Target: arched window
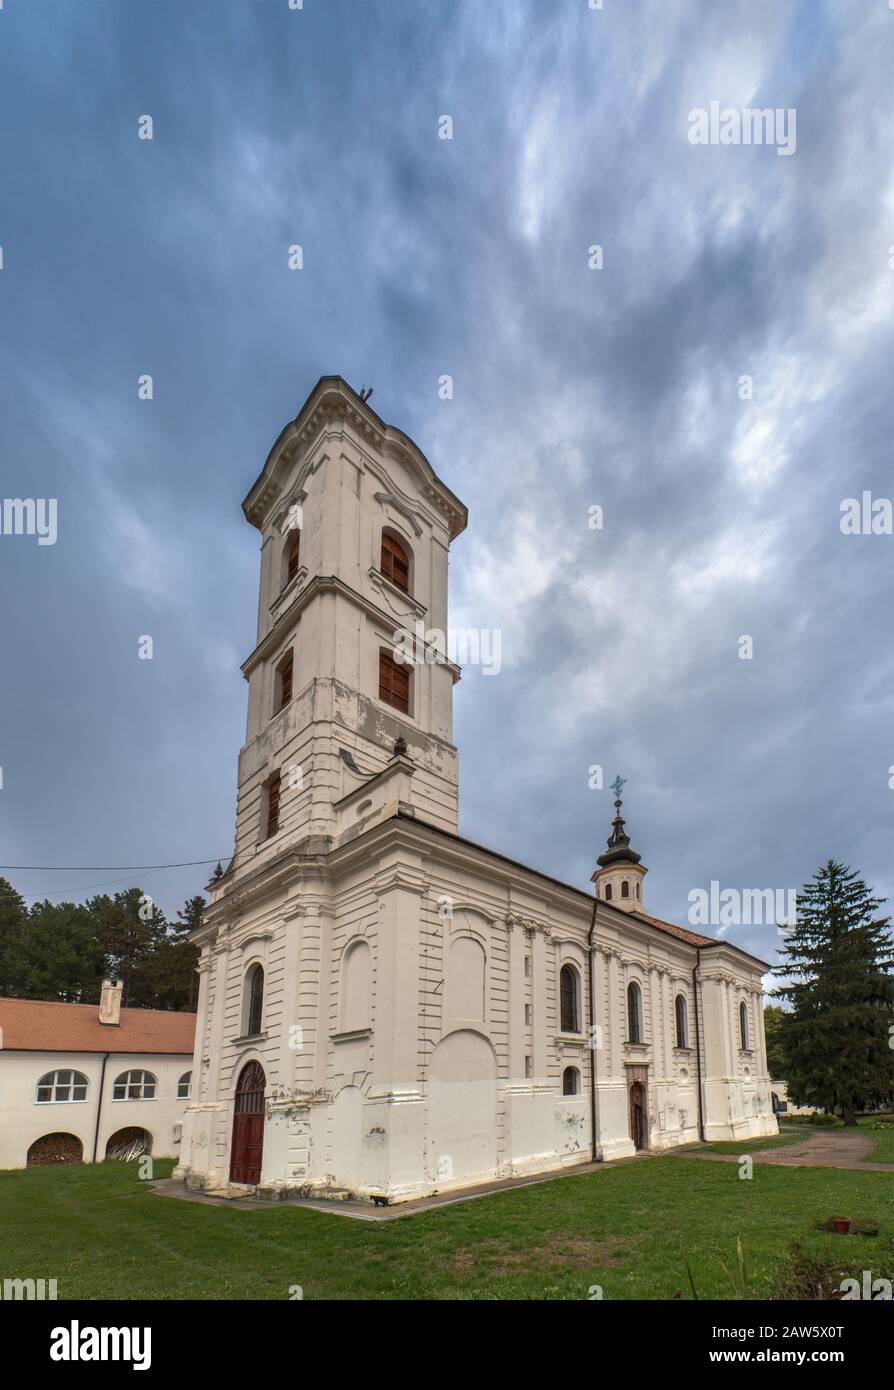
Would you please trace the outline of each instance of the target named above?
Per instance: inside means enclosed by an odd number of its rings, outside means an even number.
[[[640,890],[640,883],[638,880],[636,883],[636,898],[639,899],[641,895]]]
[[[289,584],[296,576],[300,567],[300,533],[299,529],[292,529],[286,544],[285,551],[285,574],[283,587]]]
[[[388,533],[383,533],[381,549],[381,571],[383,576],[409,594],[409,584],[410,562],[409,556],[401,543]]]
[[[275,712],[279,711],[291,702],[293,687],[293,653],[290,649],[277,666],[275,680]]]
[[[409,713],[410,701],[410,675],[408,665],[396,662],[391,652],[381,648],[379,660],[379,698],[404,713]]]
[[[579,1071],[576,1067],[570,1066],[564,1069],[562,1079],[562,1092],[563,1096],[577,1095],[580,1091],[580,1075]]]
[[[631,982],[627,988],[628,1042],[638,1044],[643,1041],[642,1017],[642,997],[639,985],[635,982]]]
[[[57,1103],[86,1100],[88,1082],[86,1076],[80,1072],[69,1070],[59,1070],[42,1075],[37,1085],[36,1100],[41,1103]]]
[[[621,886],[621,897],[625,899],[629,897],[629,884],[627,880],[623,880]]]
[[[260,964],[255,964],[250,970],[246,980],[246,1021],[245,1026],[246,1036],[255,1036],[261,1032],[262,1022],[264,984],[264,970]]]
[[[190,1099],[191,1071],[187,1071],[178,1079],[177,1096],[178,1099]]]
[[[579,1003],[579,976],[577,971],[572,965],[564,964],[560,972],[560,1031],[564,1033],[576,1033],[580,1031],[579,1020],[580,1016]]]
[[[744,1051],[749,1050],[749,1029],[748,1012],[746,1003],[742,1001],[739,1006],[740,1047]]]
[[[612,900],[612,883],[606,883],[605,888],[605,900],[610,901]]]
[[[134,1069],[120,1074],[115,1080],[113,1086],[112,1099],[116,1101],[127,1100],[150,1100],[155,1098],[157,1082],[156,1077],[148,1071]]]
[[[687,1002],[684,995],[678,994],[675,1000],[676,1045],[679,1049],[688,1047],[687,1021]]]
[[[280,772],[276,771],[267,781],[265,790],[266,794],[266,833],[265,838],[270,838],[278,832],[279,826],[280,784]]]

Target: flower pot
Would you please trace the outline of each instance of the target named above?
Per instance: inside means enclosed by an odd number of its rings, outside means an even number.
[[[850,1220],[846,1218],[838,1218],[833,1220],[832,1225],[833,1230],[837,1233],[848,1234],[850,1227]]]

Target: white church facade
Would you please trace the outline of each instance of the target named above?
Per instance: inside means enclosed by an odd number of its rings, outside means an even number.
[[[383,421],[340,377],[324,377],[280,436],[242,507],[262,539],[258,641],[242,668],[249,685],[247,739],[239,757],[236,844],[232,863],[209,886],[211,901],[193,938],[202,951],[193,1081],[176,1176],[206,1191],[251,1185],[263,1196],[329,1192],[400,1200],[501,1178],[675,1146],[699,1139],[746,1139],[775,1132],[763,1029],[760,980],[768,965],[733,946],[653,918],[644,911],[644,867],[628,840],[618,799],[609,841],[593,876],[596,893],[566,885],[459,836],[457,751],[452,741],[452,695],[460,672],[431,633],[447,632],[448,550],[467,523],[467,512],[410,439]],[[415,634],[414,661],[405,661],[407,633]]]

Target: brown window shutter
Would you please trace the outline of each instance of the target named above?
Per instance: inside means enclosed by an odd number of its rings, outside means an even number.
[[[397,663],[389,652],[381,650],[379,673],[379,698],[405,713],[409,713],[409,690],[410,682],[409,671],[405,665]]]
[[[288,553],[287,574],[286,582],[289,583],[295,576],[298,572],[300,565],[300,532],[296,531],[291,541]]]
[[[401,545],[391,535],[383,534],[382,539],[381,570],[383,575],[392,582],[406,592],[409,592],[409,557]]]
[[[293,655],[291,654],[283,661],[279,668],[280,684],[280,693],[279,710],[291,702],[293,686]]]
[[[279,824],[280,780],[280,773],[276,772],[269,780],[268,785],[267,816],[267,839],[278,832]]]

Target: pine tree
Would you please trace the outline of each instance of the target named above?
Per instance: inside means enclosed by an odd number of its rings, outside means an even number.
[[[16,993],[16,981],[14,965],[15,952],[27,917],[27,909],[23,899],[7,880],[0,878],[0,997],[14,997]]]
[[[786,1075],[786,1066],[780,1040],[780,1033],[784,1011],[781,1006],[767,1004],[763,1011],[768,1070],[771,1079],[784,1079]]]
[[[122,1001],[125,1007],[154,1007],[157,990],[157,982],[152,964],[153,957],[164,940],[167,925],[163,913],[139,887],[133,887],[112,896],[100,895],[88,901],[87,908],[92,917],[97,941],[104,955],[106,974],[123,982]]]
[[[84,905],[66,902],[56,904],[46,900],[34,903],[11,951],[11,969],[16,997],[64,1002],[93,1002],[98,1000],[103,968],[103,955],[95,936],[94,923]]]
[[[889,1045],[892,997],[892,943],[888,926],[891,919],[877,914],[885,900],[872,897],[864,881],[848,866],[829,860],[798,893],[796,923],[786,931],[785,961],[773,972],[791,981],[773,992],[790,1004],[780,1023],[780,1044],[785,1059],[788,1094],[796,1104],[817,1106],[829,1112],[840,1111],[846,1125],[856,1124],[856,1112],[889,1100],[892,1090],[892,1055]]]
[[[197,895],[187,900],[178,913],[178,922],[167,923],[164,936],[157,942],[149,965],[150,975],[154,988],[154,1008],[194,1011],[197,1006],[198,984],[197,968],[199,955],[198,949],[188,940],[189,933],[200,925],[202,912],[206,904],[203,896]]]

